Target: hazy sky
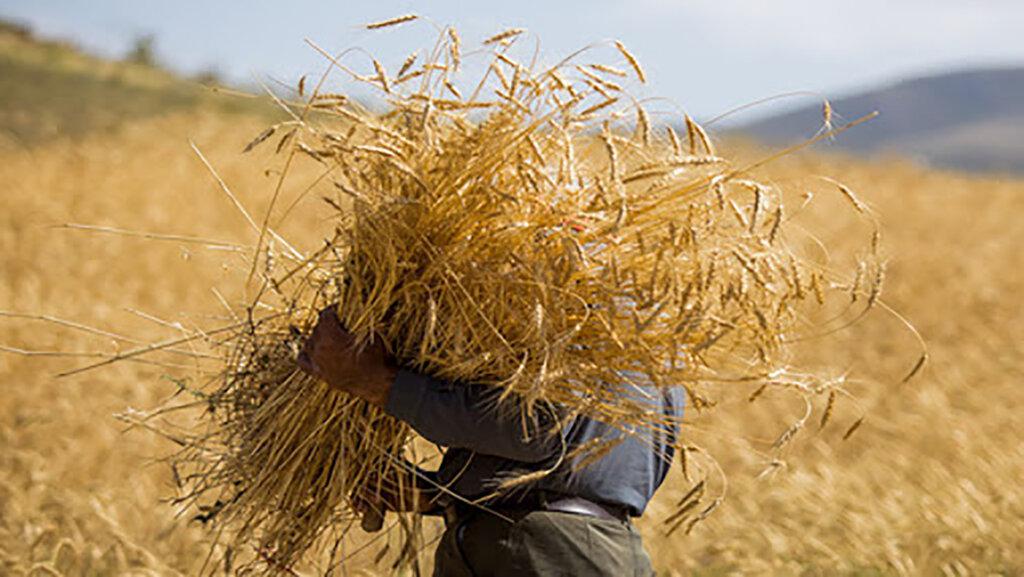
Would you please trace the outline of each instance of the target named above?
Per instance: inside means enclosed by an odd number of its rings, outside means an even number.
[[[301,75],[322,70],[324,61],[302,41],[306,37],[333,51],[352,46],[364,47],[396,65],[410,49],[426,45],[433,39],[426,23],[379,34],[360,30],[358,24],[409,12],[424,14],[441,24],[456,24],[468,44],[509,26],[527,27],[541,42],[542,56],[549,61],[588,43],[619,37],[642,59],[652,81],[647,93],[666,97],[695,116],[705,117],[763,97],[798,90],[819,91],[833,97],[879,82],[936,71],[974,66],[1024,63],[1024,0],[565,0],[474,1],[440,0],[432,2],[377,0],[360,2],[297,0],[0,0],[0,16],[26,21],[44,35],[71,38],[92,51],[119,57],[137,35],[154,33],[160,58],[175,69],[190,72],[215,67],[234,80],[250,81],[258,77],[293,82]]]

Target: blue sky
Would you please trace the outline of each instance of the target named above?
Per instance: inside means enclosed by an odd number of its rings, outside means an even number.
[[[140,34],[155,34],[160,57],[171,67],[186,73],[215,67],[237,82],[271,78],[291,83],[303,74],[321,71],[324,61],[302,41],[306,37],[333,51],[356,45],[394,62],[432,39],[429,23],[375,34],[361,29],[358,24],[410,12],[422,14],[441,24],[456,24],[469,44],[509,26],[527,27],[541,43],[542,58],[550,61],[580,46],[612,38],[621,39],[644,63],[652,80],[645,93],[666,97],[679,108],[704,118],[745,103],[794,90],[815,91],[834,97],[882,82],[925,73],[983,65],[1024,64],[1024,0],[633,0],[460,2],[456,0],[427,2],[376,0],[372,2],[255,0],[0,0],[0,16],[26,21],[43,35],[70,38],[93,52],[118,57]]]

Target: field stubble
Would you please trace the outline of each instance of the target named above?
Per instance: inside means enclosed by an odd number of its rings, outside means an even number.
[[[1018,384],[1024,365],[1024,334],[1018,296],[1024,288],[1024,182],[934,172],[897,162],[872,163],[811,155],[783,159],[762,175],[797,193],[812,191],[823,199],[806,222],[843,259],[844,238],[863,238],[864,230],[825,183],[805,175],[828,175],[849,185],[881,218],[885,250],[891,257],[885,300],[914,321],[929,343],[932,362],[915,382],[897,384],[916,357],[913,341],[892,318],[877,312],[848,331],[807,342],[807,359],[851,370],[851,388],[870,413],[864,425],[846,442],[842,433],[860,414],[851,404],[837,403],[834,421],[819,432],[816,424],[800,432],[785,462],[772,465],[761,457],[796,410],[784,400],[749,406],[741,389],[722,408],[695,419],[688,433],[720,457],[730,476],[730,497],[693,535],[665,537],[662,524],[686,484],[662,491],[641,523],[655,564],[663,574],[1018,574],[1024,570],[1024,501],[1018,485],[1024,474],[1024,433],[1013,422],[1024,395]],[[230,249],[53,227],[74,222],[250,243],[244,223],[187,145],[186,136],[193,138],[244,203],[258,213],[273,184],[271,157],[244,158],[239,151],[261,128],[262,121],[209,115],[177,115],[129,125],[116,134],[4,153],[0,179],[6,186],[0,202],[0,310],[51,314],[151,340],[174,336],[173,324],[208,326],[221,313],[213,287],[229,298],[246,263]],[[0,355],[0,574],[194,574],[205,556],[202,530],[159,501],[172,493],[171,472],[150,458],[173,450],[173,444],[141,431],[127,433],[113,415],[129,406],[148,407],[177,390],[162,367],[126,363],[67,379],[52,378],[74,360]],[[0,344],[41,351],[112,351],[111,340],[31,319],[0,318]],[[305,212],[287,223],[283,235],[311,248],[329,227],[309,200]],[[285,193],[289,201],[317,175],[311,167],[302,167]]]

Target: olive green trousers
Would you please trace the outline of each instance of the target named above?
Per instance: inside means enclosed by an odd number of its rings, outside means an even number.
[[[475,513],[450,525],[444,533],[436,551],[434,577],[475,577],[586,576],[649,577],[654,575],[649,558],[643,548],[640,535],[630,523],[559,512],[533,511],[512,522],[488,512]]]

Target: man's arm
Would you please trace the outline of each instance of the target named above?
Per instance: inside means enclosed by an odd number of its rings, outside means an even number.
[[[391,415],[406,422],[425,438],[439,445],[472,450],[481,453],[523,462],[540,462],[556,454],[563,448],[561,434],[550,434],[555,423],[553,414],[549,407],[538,404],[532,417],[524,418],[518,398],[510,397],[499,404],[497,400],[498,390],[480,385],[456,384],[394,367],[380,343],[376,343],[361,351],[356,348],[354,336],[343,328],[334,310],[330,308],[324,310],[298,358],[299,367],[331,386],[382,407]]]
[[[479,385],[455,384],[401,368],[392,383],[385,409],[391,415],[406,422],[423,437],[439,445],[470,450],[521,462],[539,462],[556,455],[562,448],[561,434],[551,434],[556,418],[549,407],[539,404],[535,407],[533,417],[524,417],[517,397],[511,396],[499,404],[497,389]]]

